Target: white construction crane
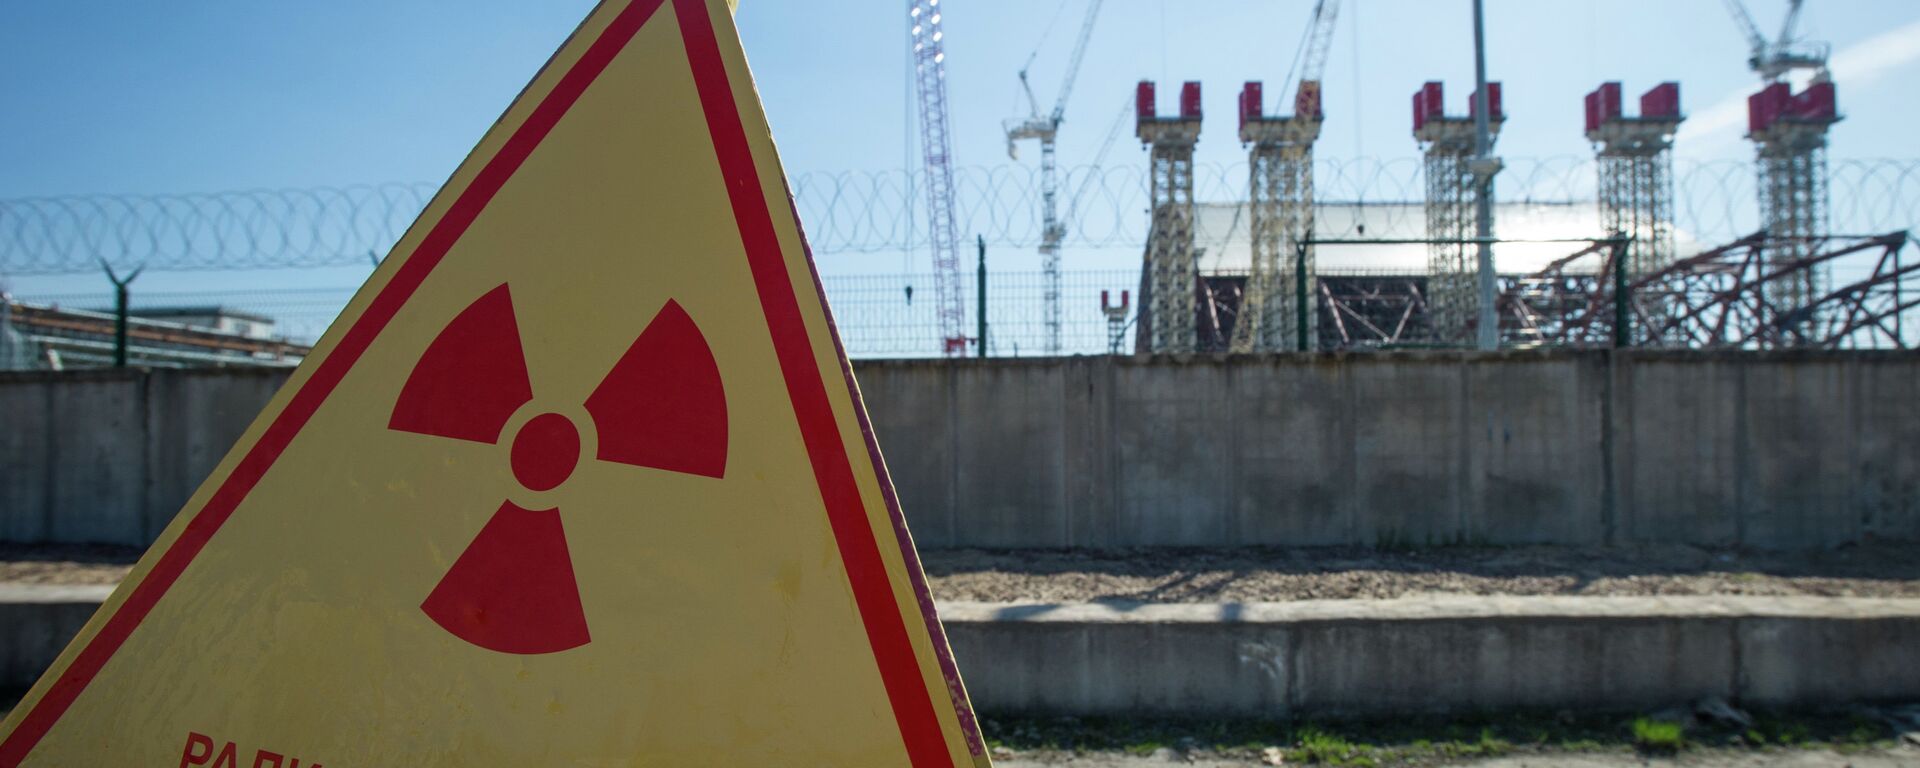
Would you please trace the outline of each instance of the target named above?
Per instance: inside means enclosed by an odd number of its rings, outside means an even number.
[[[964,310],[960,282],[952,162],[951,126],[948,112],[941,0],[908,0],[911,38],[920,113],[921,142],[928,200],[929,238],[932,249],[942,355],[957,356],[965,354]]]
[[[1794,39],[1793,34],[1805,0],[1789,0],[1789,9],[1777,39],[1770,43],[1760,31],[1741,0],[1724,0],[1727,8],[1747,38],[1752,52],[1749,59],[1749,67],[1766,81],[1778,81],[1794,69],[1812,69],[1817,80],[1826,80],[1827,74],[1828,45],[1820,43],[1807,43]]]
[[[1060,252],[1066,229],[1058,214],[1058,175],[1056,159],[1056,137],[1103,0],[1090,0],[1078,37],[1071,52],[1057,98],[1050,113],[1042,114],[1029,81],[1029,70],[1039,51],[1035,51],[1017,74],[1030,108],[1027,118],[1013,118],[1004,123],[1010,157],[1017,159],[1018,141],[1025,139],[1038,139],[1041,148],[1042,228],[1040,247],[1044,285],[1043,315],[1046,327],[1046,353],[1059,354],[1062,350],[1061,325],[1062,321]]]
[[[1295,113],[1297,117],[1309,118],[1317,124],[1322,116],[1320,94],[1320,82],[1327,60],[1339,10],[1339,0],[1320,0],[1316,4],[1308,30],[1308,38],[1302,54],[1300,79],[1296,95]]]

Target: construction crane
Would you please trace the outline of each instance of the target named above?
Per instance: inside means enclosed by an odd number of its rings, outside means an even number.
[[[1308,117],[1317,124],[1321,117],[1320,82],[1327,60],[1339,10],[1339,0],[1320,0],[1315,5],[1308,32],[1308,37],[1300,63],[1301,68],[1299,83],[1296,93],[1296,117]]]
[[[1039,50],[1035,50],[1017,74],[1031,111],[1027,117],[1010,119],[1004,123],[1008,144],[1009,158],[1018,159],[1018,141],[1037,138],[1041,149],[1042,229],[1040,247],[1044,285],[1043,313],[1046,329],[1046,350],[1049,355],[1062,352],[1061,261],[1060,252],[1066,229],[1058,214],[1058,173],[1056,159],[1056,137],[1103,0],[1091,0],[1068,62],[1058,95],[1050,112],[1042,115],[1029,80],[1029,70]]]
[[[1756,147],[1758,199],[1764,231],[1771,240],[1766,252],[1777,270],[1792,277],[1775,283],[1769,293],[1787,306],[1808,308],[1809,315],[1800,322],[1816,326],[1820,321],[1814,308],[1829,285],[1830,264],[1813,265],[1813,259],[1828,234],[1829,202],[1826,152],[1828,128],[1839,120],[1835,87],[1827,68],[1828,45],[1800,42],[1792,37],[1804,0],[1791,0],[1778,40],[1768,43],[1738,0],[1726,0],[1728,7],[1753,49],[1748,63],[1766,85],[1748,98],[1748,137]],[[1789,72],[1801,69],[1812,70],[1811,82],[1798,94],[1784,78]]]
[[[1316,320],[1311,301],[1314,271],[1312,247],[1305,245],[1313,233],[1313,147],[1322,127],[1321,82],[1339,10],[1339,0],[1318,0],[1303,41],[1293,116],[1265,115],[1261,82],[1246,82],[1240,98],[1240,139],[1249,146],[1249,200],[1252,259],[1240,310],[1229,344],[1230,351],[1241,353],[1308,349]]]
[[[1794,39],[1793,34],[1805,0],[1789,0],[1789,9],[1777,39],[1770,43],[1761,32],[1741,0],[1723,0],[1730,13],[1747,38],[1752,52],[1748,62],[1750,68],[1768,82],[1777,81],[1795,69],[1805,69],[1814,71],[1816,79],[1824,80],[1827,74],[1828,45],[1813,43],[1804,43]]]
[[[965,354],[964,308],[960,282],[953,173],[951,132],[944,67],[944,38],[940,0],[909,0],[912,46],[920,114],[921,142],[927,194],[930,244],[932,249],[938,316],[941,338],[940,354],[958,356]]]

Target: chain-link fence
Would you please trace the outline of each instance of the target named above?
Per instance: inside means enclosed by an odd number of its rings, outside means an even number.
[[[1061,311],[1057,346],[1043,311],[1046,276],[1038,271],[991,272],[986,279],[986,354],[993,357],[1130,353],[1134,350],[1133,325],[1140,302],[1138,269],[1070,270],[1061,275]],[[1418,269],[1344,267],[1321,268],[1308,288],[1315,350],[1378,349],[1465,343],[1435,338],[1428,313],[1430,278]],[[1613,284],[1599,253],[1544,272],[1502,270],[1501,320],[1506,343],[1587,345],[1608,343]],[[824,276],[823,281],[847,353],[858,358],[938,356],[943,348],[928,273]],[[1877,337],[1855,336],[1830,346],[1913,346],[1920,338],[1920,256],[1900,237],[1869,241],[1839,264],[1837,285],[1859,285],[1858,292],[1839,291],[1830,306],[1818,311],[1835,321],[1864,317]],[[236,315],[272,321],[271,336],[301,344],[313,343],[324,332],[357,289],[349,287],[266,290],[140,291],[136,284],[130,303],[134,316]],[[1765,243],[1753,242],[1663,279],[1632,290],[1640,293],[1679,296],[1700,307],[1761,308],[1766,300]],[[1206,273],[1198,286],[1219,317],[1213,327],[1231,327],[1244,281],[1244,271],[1219,270]],[[20,295],[11,298],[31,305],[108,313],[114,304],[111,291]],[[1751,345],[1740,336],[1645,335],[1646,317],[1637,317],[1635,345],[1698,346]],[[963,276],[969,356],[978,354],[980,285],[976,272]],[[1780,322],[1780,311],[1735,322],[1758,326]],[[1752,285],[1726,282],[1744,268]],[[1225,350],[1225,337],[1201,345],[1202,349]],[[1554,330],[1571,319],[1593,326]],[[1857,247],[1837,240],[1833,248]]]
[[[940,355],[940,336],[932,293],[932,274],[828,276],[823,278],[838,327],[850,355],[858,357],[910,357]],[[130,297],[131,314],[139,316],[161,312],[176,317],[186,310],[270,318],[273,336],[304,344],[318,340],[357,289],[349,287],[271,290],[195,291],[139,291],[136,283]],[[988,354],[996,356],[1049,355],[1050,339],[1046,320],[1041,311],[1045,277],[1038,272],[992,273],[987,280]],[[1109,323],[1099,304],[1104,291],[1115,306],[1138,288],[1137,270],[1067,272],[1062,279],[1061,354],[1102,354],[1110,348]],[[11,297],[18,302],[104,314],[113,311],[113,293],[103,291],[82,293],[21,294]],[[977,338],[978,277],[970,272],[963,281],[969,325],[966,330],[969,339]],[[1122,344],[1125,351],[1133,349],[1130,334]],[[977,354],[977,347],[970,345],[968,354]]]

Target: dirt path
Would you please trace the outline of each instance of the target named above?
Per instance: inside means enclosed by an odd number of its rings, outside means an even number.
[[[1490,595],[1711,595],[1920,597],[1920,560],[1909,547],[1877,545],[1806,554],[1747,553],[1680,547],[1620,549],[1580,549],[1559,547],[1447,548],[1393,553],[1349,548],[1298,549],[1067,551],[946,550],[922,552],[934,594],[942,600],[1067,602],[1108,599],[1156,602],[1281,601],[1316,599],[1385,599],[1432,593]]]

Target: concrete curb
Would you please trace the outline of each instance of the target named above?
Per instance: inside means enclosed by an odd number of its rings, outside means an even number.
[[[73,586],[8,584],[0,583],[0,688],[19,689],[32,684],[53,661],[111,594],[113,586]]]
[[[1445,597],[1382,601],[1315,601],[1256,604],[946,604],[940,610],[976,706],[985,711],[1066,714],[1215,714],[1262,717],[1320,714],[1383,715],[1523,709],[1643,709],[1717,696],[1749,704],[1781,706],[1920,697],[1920,599],[1721,597]]]
[[[1628,710],[1657,708],[1714,695],[1752,706],[1800,706],[1839,702],[1920,699],[1920,599],[1772,597],[1592,597],[1434,596],[1410,599],[1204,604],[1078,603],[942,603],[940,611],[977,708],[994,713],[1205,715],[1260,717],[1450,713],[1518,709]],[[110,593],[112,588],[0,584],[0,688],[31,685]]]

